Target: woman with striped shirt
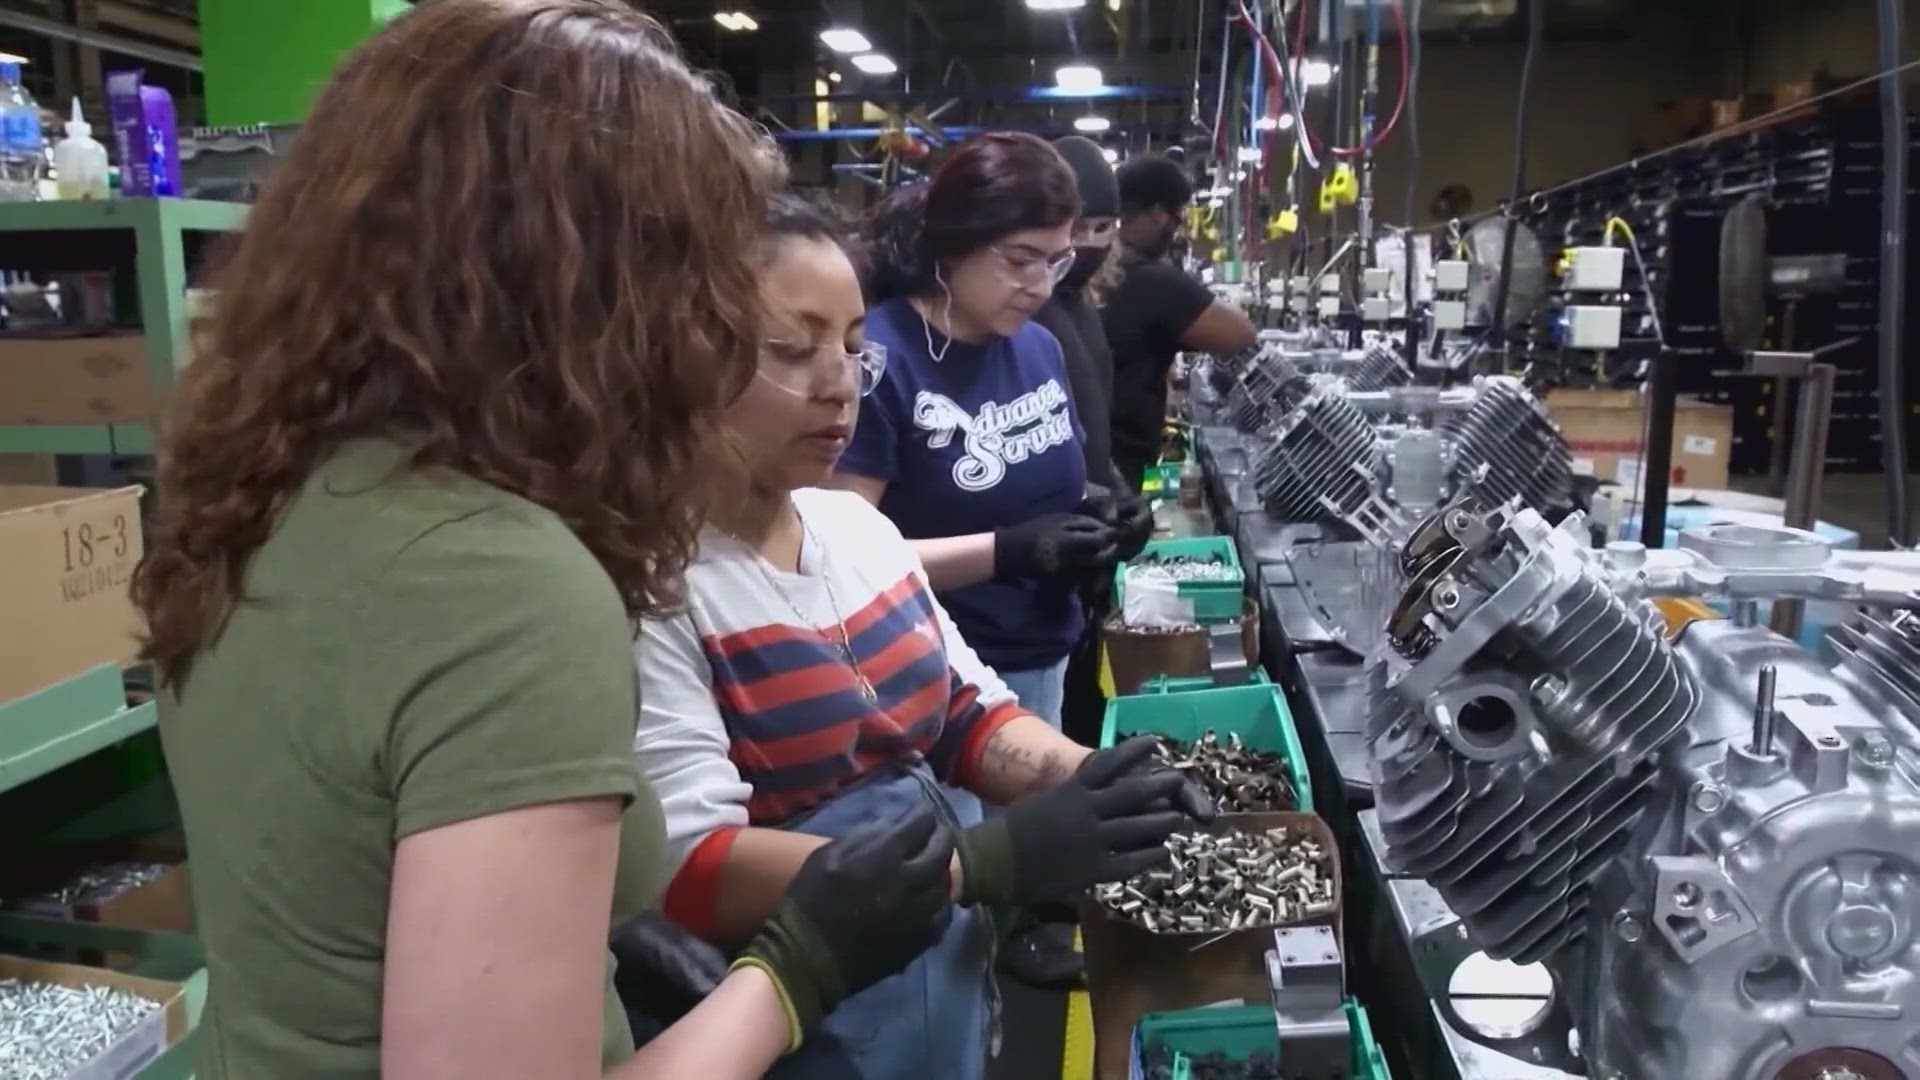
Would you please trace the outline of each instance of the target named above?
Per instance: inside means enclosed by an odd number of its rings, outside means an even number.
[[[887,518],[856,493],[821,490],[851,434],[861,396],[878,381],[885,355],[864,341],[861,289],[828,218],[795,199],[777,203],[762,253],[762,295],[770,322],[758,376],[728,413],[727,426],[755,479],[752,497],[706,532],[687,578],[688,607],[681,615],[647,622],[636,650],[641,685],[636,754],[664,805],[674,874],[664,903],[668,917],[724,948],[739,943],[766,919],[808,853],[863,823],[896,818],[930,802],[956,835],[954,895],[964,905],[1054,900],[1156,864],[1165,835],[1213,812],[1203,793],[1153,764],[1144,743],[1091,753],[1028,712],[966,645],[936,600],[913,550]],[[943,939],[905,972],[845,1001],[772,1076],[979,1080],[998,1018],[989,976],[994,937],[982,907],[961,908]],[[980,801],[1008,808],[982,824]]]

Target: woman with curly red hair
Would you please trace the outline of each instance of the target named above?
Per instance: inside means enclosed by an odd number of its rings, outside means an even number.
[[[633,620],[671,612],[711,498],[740,490],[717,447],[717,420],[761,365],[755,246],[780,159],[681,62],[658,25],[613,0],[438,0],[402,17],[343,61],[227,256],[162,448],[154,542],[134,586],[165,695],[161,732],[188,839],[210,980],[199,1075],[205,1080],[407,1077],[759,1076],[839,999],[897,971],[942,933],[952,843],[928,813],[824,847],[810,858],[717,991],[637,1055],[607,982],[608,918],[657,897],[665,871],[660,803],[634,769]]]

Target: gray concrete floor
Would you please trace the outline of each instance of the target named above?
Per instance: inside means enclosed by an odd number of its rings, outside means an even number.
[[[1824,478],[1819,519],[1860,533],[1862,549],[1885,549],[1887,545],[1886,487],[1883,474],[1830,474]],[[1773,495],[1766,477],[1734,477],[1731,487],[1746,493]],[[1910,474],[1908,478],[1908,501],[1916,521],[1920,521],[1920,474]]]

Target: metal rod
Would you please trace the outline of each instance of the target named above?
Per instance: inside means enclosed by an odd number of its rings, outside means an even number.
[[[0,6],[0,24],[26,30],[57,39],[191,71],[204,71],[200,56],[178,50],[144,43],[135,39],[75,26]]]
[[[1812,530],[1818,522],[1836,373],[1835,365],[1816,362],[1808,366],[1801,391],[1782,523],[1791,528]],[[1774,604],[1770,624],[1775,632],[1791,639],[1798,639],[1805,604],[1798,600],[1781,600]]]
[[[1753,715],[1751,753],[1759,757],[1772,756],[1776,725],[1775,700],[1777,673],[1774,665],[1763,665],[1758,672],[1757,696]]]
[[[1785,499],[1791,428],[1790,414],[1793,400],[1793,387],[1788,379],[1782,377],[1774,379],[1774,398],[1772,415],[1769,470],[1770,490],[1775,497]],[[1796,346],[1797,302],[1788,300],[1784,308],[1777,347],[1783,351],[1790,351]]]
[[[1670,492],[1677,389],[1677,361],[1671,351],[1663,347],[1654,355],[1647,381],[1648,411],[1645,443],[1643,449],[1645,465],[1639,478],[1644,490],[1640,533],[1641,541],[1649,548],[1664,547]]]
[[[1892,545],[1903,546],[1911,542],[1905,436],[1907,399],[1903,384],[1905,358],[1903,340],[1907,281],[1905,241],[1908,191],[1908,143],[1904,79],[1886,78],[1879,85],[1882,116],[1882,228],[1879,270],[1879,404],[1882,427],[1883,470],[1887,487],[1888,534]],[[1902,63],[1902,0],[1878,0],[1878,61],[1883,68]]]

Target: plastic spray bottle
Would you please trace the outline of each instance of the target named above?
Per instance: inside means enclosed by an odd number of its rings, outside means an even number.
[[[92,138],[92,127],[84,119],[80,98],[74,97],[71,116],[65,125],[66,138],[55,146],[53,155],[57,181],[58,197],[63,200],[107,199],[111,196],[108,155],[104,145]]]

